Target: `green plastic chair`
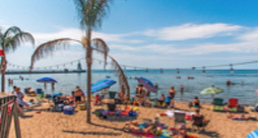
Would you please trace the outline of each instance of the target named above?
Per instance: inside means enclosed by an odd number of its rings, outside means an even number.
[[[223,103],[225,101],[221,98],[214,98],[213,105],[220,106],[226,105]]]

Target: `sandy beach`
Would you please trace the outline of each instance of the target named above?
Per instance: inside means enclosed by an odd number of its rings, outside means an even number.
[[[138,137],[129,133],[122,131],[122,127],[124,126],[125,122],[112,122],[105,120],[101,120],[93,114],[92,117],[92,124],[86,124],[86,111],[78,111],[73,115],[65,115],[62,113],[51,112],[46,110],[49,106],[48,102],[44,102],[40,106],[32,108],[32,111],[25,112],[26,117],[20,118],[20,121],[22,137],[27,138],[81,138],[85,137],[102,138],[127,138]],[[210,108],[212,106],[204,103],[202,106],[201,113],[208,119],[210,119],[210,123],[206,127],[204,132],[200,132],[192,130],[191,121],[187,121],[186,125],[188,129],[189,134],[193,134],[199,138],[241,138],[245,138],[247,134],[254,130],[258,128],[258,121],[234,121],[226,117],[226,113],[213,112]],[[140,107],[140,114],[137,120],[142,121],[145,119],[153,119],[159,113],[165,112],[167,109],[150,108],[144,107]],[[174,119],[169,117],[160,117],[161,122],[165,123],[172,127],[174,126]],[[187,103],[181,102],[176,102],[176,108],[183,110],[189,110]],[[15,138],[14,129],[12,125],[9,136],[11,138]],[[250,112],[247,106],[246,109],[250,115],[258,116],[258,113]],[[96,109],[102,108],[102,106],[92,106],[92,112]],[[33,97],[25,97],[25,101],[29,101]],[[39,110],[43,111],[40,114],[35,112]],[[103,108],[107,108],[104,105]]]

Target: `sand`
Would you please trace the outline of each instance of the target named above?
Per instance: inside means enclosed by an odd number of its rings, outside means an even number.
[[[104,120],[100,120],[99,118],[92,114],[92,124],[86,124],[86,111],[79,111],[72,115],[64,115],[63,113],[59,113],[44,111],[48,106],[48,102],[40,104],[41,106],[33,108],[35,110],[24,113],[29,117],[24,118],[20,118],[21,132],[23,138],[87,138],[85,137],[94,138],[131,138],[137,136],[122,131],[122,127],[124,126],[125,122],[112,122]],[[210,119],[210,123],[206,127],[204,132],[199,132],[191,130],[187,132],[196,136],[200,138],[210,138],[214,137],[227,138],[245,138],[247,134],[254,130],[258,128],[258,121],[234,121],[227,118],[225,113],[214,112],[209,109],[211,105],[203,104],[202,114],[208,119]],[[140,107],[140,115],[136,120],[142,121],[145,119],[153,119],[159,113],[164,112],[168,109],[149,108],[145,107]],[[174,126],[174,119],[169,117],[160,117],[161,122],[165,123],[172,127]],[[180,102],[176,102],[176,107],[180,109],[189,110],[187,103]],[[12,125],[9,136],[11,138],[15,137],[14,129]],[[191,121],[187,121],[186,126],[190,129],[192,128]],[[257,113],[250,112],[248,108],[245,109],[252,115],[258,116]],[[101,106],[93,106],[92,110],[96,109],[101,108]],[[39,114],[36,113],[36,110],[44,110]],[[26,97],[24,101],[29,101],[30,97]],[[105,108],[107,106],[102,106]]]

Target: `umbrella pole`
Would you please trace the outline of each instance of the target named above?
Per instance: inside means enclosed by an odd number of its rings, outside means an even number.
[[[212,99],[212,102],[214,102],[214,94],[211,95]]]

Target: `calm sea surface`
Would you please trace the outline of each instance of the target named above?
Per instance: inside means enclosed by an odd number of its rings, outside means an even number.
[[[258,88],[258,70],[234,70],[234,74],[232,75],[229,70],[206,70],[206,74],[202,74],[202,70],[181,70],[179,75],[175,70],[165,70],[161,74],[159,70],[150,70],[146,73],[145,71],[141,71],[126,70],[125,72],[129,79],[128,80],[130,87],[131,96],[133,96],[135,92],[135,86],[138,84],[134,77],[144,77],[159,85],[160,90],[158,92],[158,96],[162,93],[167,93],[170,87],[170,86],[174,86],[176,91],[177,91],[176,100],[190,101],[195,97],[193,96],[198,96],[202,102],[211,102],[212,100],[210,95],[201,95],[200,93],[204,88],[208,88],[212,85],[224,89],[224,92],[214,96],[217,97],[223,98],[227,101],[230,98],[238,98],[240,104],[254,104],[258,102],[258,96],[255,92]],[[19,79],[19,75],[6,75],[6,79],[10,78],[14,79],[14,84],[22,88],[23,89],[30,86],[34,89],[43,88],[43,84],[35,82],[36,80],[42,77],[51,77],[58,81],[58,82],[55,86],[54,92],[61,92],[65,94],[71,94],[71,91],[75,90],[75,86],[80,86],[84,90],[86,90],[86,73],[64,74],[35,74],[21,75],[26,79],[22,81]],[[94,70],[92,74],[92,83],[93,83],[99,80],[106,79],[106,76],[111,76],[110,80],[112,79],[117,81],[117,77],[113,71],[106,71]],[[184,85],[184,95],[182,99],[179,90],[180,85]],[[118,84],[111,86],[110,90],[118,91],[119,89]],[[235,83],[235,85],[227,87],[226,84],[226,80],[230,80],[230,81]],[[8,82],[6,81],[6,91],[12,91],[12,87],[8,86]],[[48,84],[46,92],[51,94],[53,92]],[[195,80],[188,80],[187,77],[189,76],[193,76]],[[177,76],[181,76],[181,79],[176,79]],[[156,96],[156,94],[152,94],[152,98]],[[240,85],[241,81],[245,84]]]

